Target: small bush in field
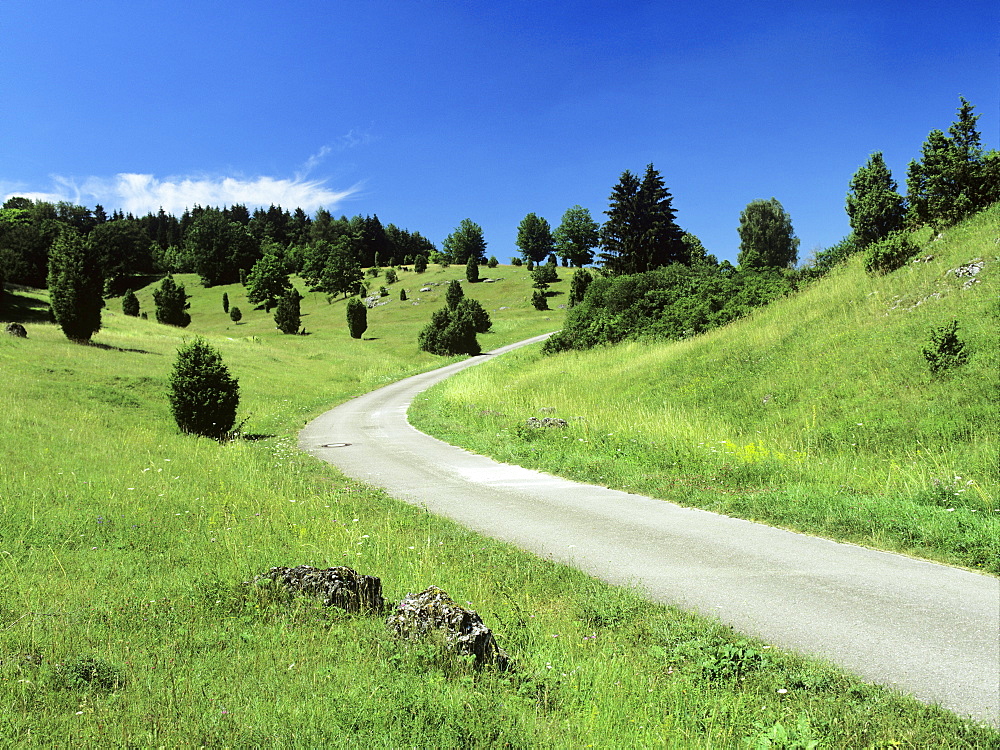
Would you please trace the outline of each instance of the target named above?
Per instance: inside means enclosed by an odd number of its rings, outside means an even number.
[[[954,320],[949,324],[931,330],[931,338],[929,346],[925,347],[922,351],[933,375],[942,374],[967,362],[969,355],[966,345],[957,335],[958,321]]]
[[[360,339],[367,328],[367,309],[364,303],[358,297],[353,297],[347,301],[346,313],[349,332],[352,338]]]
[[[130,288],[122,298],[122,310],[124,315],[132,317],[139,317],[140,305],[138,298]]]
[[[538,310],[548,310],[549,308],[546,296],[541,290],[537,289],[533,291],[532,300],[532,305]]]
[[[495,256],[491,256],[487,262],[487,267],[492,269],[498,267],[498,261]]]
[[[865,256],[865,270],[870,275],[885,275],[900,268],[917,253],[918,248],[910,239],[908,235],[902,232],[894,232],[884,239],[868,246]]]
[[[181,346],[169,382],[169,398],[174,418],[182,432],[210,437],[219,440],[226,438],[234,427],[239,400],[239,387],[237,379],[231,376],[227,368],[222,362],[221,355],[201,337],[197,337]]]
[[[407,296],[405,288],[401,288],[400,291],[399,300],[402,301],[407,301]]]
[[[242,314],[239,308],[234,306],[230,310],[229,312],[231,320],[236,324],[238,324],[242,318]]]
[[[385,273],[385,280],[387,284],[391,284],[395,283],[398,279],[397,273],[394,268],[388,268]]]
[[[224,293],[222,299],[223,309],[225,313],[229,313],[230,308],[230,304],[228,296],[228,293]]]

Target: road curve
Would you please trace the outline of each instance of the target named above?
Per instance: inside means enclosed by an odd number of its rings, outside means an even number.
[[[656,600],[715,616],[737,630],[785,648],[826,659],[872,682],[889,686],[982,723],[1000,727],[1000,579],[951,567],[809,536],[628,493],[566,480],[472,454],[419,432],[407,423],[406,410],[415,395],[450,375],[522,345],[544,340],[541,336],[392,384],[343,404],[312,421],[300,432],[299,447],[355,478],[385,489],[392,495],[544,557],[566,563],[613,584],[636,584]]]

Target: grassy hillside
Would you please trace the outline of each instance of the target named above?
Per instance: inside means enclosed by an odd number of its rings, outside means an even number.
[[[308,336],[282,336],[268,315],[248,309],[239,287],[202,289],[188,276],[193,324],[183,331],[120,315],[112,299],[94,346],[74,345],[43,319],[44,293],[17,292],[4,314],[27,321],[28,340],[0,336],[0,456],[0,555],[5,573],[0,599],[0,731],[5,747],[227,746],[232,747],[522,747],[641,746],[726,747],[781,736],[839,746],[981,747],[999,742],[996,733],[733,634],[716,624],[687,616],[471,533],[351,480],[297,450],[295,432],[309,418],[352,395],[443,362],[416,350],[416,331],[440,304],[444,286],[413,294],[420,286],[463,276],[465,269],[433,269],[418,280],[407,274],[392,289],[391,304],[370,311],[367,341],[348,338],[343,304],[307,294],[303,307]],[[478,610],[519,665],[512,675],[481,674],[427,646],[394,642],[380,617],[343,615],[308,603],[276,601],[241,584],[273,565],[347,565],[381,578],[390,601],[434,583]],[[248,438],[224,444],[179,434],[170,417],[165,387],[179,341],[196,333],[206,336],[240,380]],[[524,269],[501,268],[504,281],[467,288],[493,315],[496,333],[480,337],[485,349],[558,327],[557,314],[534,311]],[[222,292],[245,313],[244,322],[235,326],[222,311]],[[398,303],[399,283],[421,304]],[[150,310],[150,288],[139,293],[144,310]]]
[[[506,461],[742,517],[1000,573],[1000,478],[998,474],[998,387],[1000,380],[998,281],[1000,275],[1000,209],[999,205],[934,239],[927,231],[915,236],[922,248],[918,261],[885,277],[868,278],[859,256],[817,284],[725,328],[678,343],[633,344],[542,357],[536,352],[522,352],[446,381],[413,408],[414,423],[447,440]],[[933,329],[956,320],[972,354],[968,363],[944,377],[932,377],[922,352]],[[568,430],[525,430],[523,422],[543,409],[570,422]],[[985,264],[974,277],[954,272],[978,259]]]

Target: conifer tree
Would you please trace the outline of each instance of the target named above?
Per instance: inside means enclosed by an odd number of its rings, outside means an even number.
[[[479,281],[479,264],[476,259],[470,256],[466,266],[466,275],[467,281],[471,284]]]
[[[346,310],[348,328],[351,338],[360,339],[367,328],[367,309],[364,303],[358,297],[353,297],[348,300]]]
[[[229,310],[230,319],[234,322],[237,326],[242,318],[242,313],[239,307],[234,306]]]
[[[906,210],[904,197],[897,192],[897,185],[885,163],[881,152],[875,152],[869,158],[868,162],[855,173],[850,184],[851,191],[846,198],[846,208],[858,247],[862,249],[903,228]]]
[[[122,299],[122,310],[124,315],[134,317],[138,317],[140,312],[140,302],[132,289],[128,289]]]
[[[581,268],[574,272],[571,281],[570,291],[567,305],[571,308],[583,301],[587,288],[592,280],[591,272]]]
[[[300,302],[302,297],[296,289],[292,288],[277,300],[277,306],[274,318],[277,327],[283,334],[296,334],[300,330],[301,320]]]
[[[464,296],[464,291],[459,281],[457,280],[452,280],[447,287],[445,297],[447,306],[452,309],[455,309]]]
[[[427,257],[421,254],[416,256],[413,263],[414,271],[416,273],[425,273],[427,266]]]
[[[182,432],[210,437],[219,440],[226,438],[234,426],[239,402],[239,387],[237,379],[231,376],[227,367],[222,362],[220,354],[200,337],[196,337],[191,341],[181,346],[169,382],[169,398],[173,415],[178,426]]]
[[[228,313],[230,305],[228,295],[229,294],[224,292],[222,299],[223,309],[225,313]]]
[[[103,283],[99,268],[90,258],[83,238],[74,228],[64,228],[51,247],[49,255],[47,283],[50,296],[50,302],[54,318],[69,340],[87,342],[101,327],[101,310],[104,304],[101,294]]]
[[[153,292],[154,302],[156,313],[156,318],[159,323],[181,327],[185,327],[190,324],[191,320],[190,314],[186,312],[190,306],[184,286],[177,284],[169,274],[163,280],[159,288]]]

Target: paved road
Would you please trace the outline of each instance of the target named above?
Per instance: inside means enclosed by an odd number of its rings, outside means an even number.
[[[346,475],[386,489],[394,496],[453,519],[481,533],[509,541],[536,554],[572,565],[613,584],[637,584],[655,599],[712,615],[741,631],[797,652],[823,657],[872,682],[890,686],[984,723],[1000,726],[1000,579],[946,566],[795,533],[624,492],[578,483],[481,457],[422,434],[407,423],[406,409],[416,394],[465,367],[476,365],[519,345],[513,346],[404,380],[341,405],[308,424],[299,436],[300,448],[338,467]]]

